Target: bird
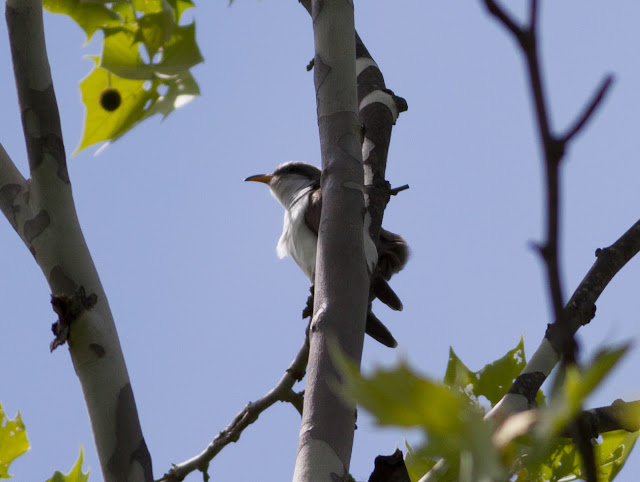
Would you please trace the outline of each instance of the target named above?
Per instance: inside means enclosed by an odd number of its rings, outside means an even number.
[[[271,193],[284,208],[283,230],[278,242],[276,250],[279,259],[290,255],[302,271],[310,280],[312,293],[303,312],[303,318],[311,315],[316,262],[316,254],[322,202],[321,184],[321,170],[314,165],[299,161],[291,161],[279,165],[271,174],[260,174],[247,177],[243,180],[267,184]],[[364,232],[365,254],[372,278],[370,302],[376,297],[393,309],[402,310],[403,306],[400,300],[387,283],[392,275],[403,269],[408,259],[409,253],[407,242],[399,235],[381,228],[378,251],[366,228]],[[369,304],[366,323],[366,333],[384,345],[393,348],[397,346],[397,342],[390,332],[373,313]]]

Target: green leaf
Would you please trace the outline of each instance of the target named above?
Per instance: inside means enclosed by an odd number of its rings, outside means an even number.
[[[443,437],[452,432],[461,432],[463,422],[459,417],[460,411],[468,404],[460,395],[439,384],[417,377],[406,365],[402,364],[393,370],[380,370],[370,377],[360,377],[355,367],[348,368],[345,394],[363,406],[375,416],[378,424],[385,425],[395,425],[407,427],[426,427],[431,432]]]
[[[155,75],[153,67],[144,63],[138,49],[135,31],[122,27],[110,29],[104,29],[104,38],[103,49],[99,66],[124,79],[149,80],[155,79]]]
[[[176,22],[178,24],[180,20],[183,13],[187,10],[194,7],[192,0],[167,0],[173,9],[175,14]]]
[[[512,385],[514,380],[522,371],[526,364],[523,338],[521,338],[517,346],[498,359],[486,365],[480,370],[476,372],[471,371],[450,348],[449,361],[444,380],[445,385],[459,388],[469,396],[477,400],[481,396],[486,397],[493,406],[503,397]],[[538,391],[538,399],[543,400],[542,392]]]
[[[176,27],[170,41],[164,46],[161,60],[158,64],[154,66],[157,72],[166,75],[175,75],[180,74],[188,70],[192,67],[204,61],[195,38],[195,22],[183,27]]]
[[[106,69],[97,67],[81,82],[80,87],[83,101],[87,111],[83,136],[76,152],[96,143],[117,138],[126,132],[145,116],[146,112],[145,107],[148,109],[147,103],[153,103],[159,96],[156,83],[151,82],[147,89],[144,80],[134,80],[124,79],[109,73]],[[107,89],[114,89],[121,95],[121,105],[113,111],[106,110],[100,103],[101,95]]]
[[[454,471],[461,457],[469,462],[474,480],[480,480],[484,477],[496,478],[502,476],[502,468],[495,449],[491,441],[492,429],[483,419],[483,414],[465,397],[456,390],[452,390],[441,383],[419,377],[403,363],[391,370],[379,370],[366,378],[359,374],[357,366],[336,354],[335,359],[345,380],[342,392],[347,398],[355,401],[372,413],[378,424],[420,428],[424,431],[429,443],[416,451],[422,456],[433,457],[441,456],[445,457]]]
[[[411,481],[416,482],[425,474],[435,466],[436,460],[432,458],[416,452],[413,449],[405,439],[405,445],[407,449],[407,452],[404,459],[405,465],[409,474]]]
[[[0,479],[5,478],[7,479],[13,477],[8,473],[9,465],[18,457],[24,454],[29,448],[29,443],[27,439],[24,423],[22,421],[20,413],[17,414],[14,420],[9,420],[0,404]]]
[[[156,114],[160,114],[165,118],[174,110],[185,105],[195,97],[200,95],[199,87],[192,75],[188,72],[185,74],[177,77],[163,83],[169,86],[165,95],[161,96],[150,106],[141,119],[142,120]]]
[[[170,7],[166,0],[132,0],[133,8],[137,11],[145,13],[157,13],[162,11]]]
[[[85,32],[87,37],[87,42],[89,41],[96,30],[106,27],[114,27],[120,25],[124,19],[116,12],[103,4],[81,0],[43,0],[43,5],[45,9],[53,13],[69,15]]]
[[[171,38],[175,25],[172,13],[161,12],[148,14],[139,19],[139,40],[143,42],[147,50],[149,57],[153,58],[160,48],[166,44]]]
[[[548,408],[543,412],[544,416],[540,426],[539,437],[547,439],[561,433],[582,409],[582,404],[585,398],[594,390],[616,365],[629,348],[629,343],[616,348],[606,348],[599,351],[591,362],[581,369],[575,366],[570,366],[567,370],[562,384],[558,390],[556,396],[552,397]]]
[[[626,462],[640,434],[640,432],[636,432],[630,433],[622,430],[618,431],[608,432],[602,435],[602,442],[595,447],[595,453],[598,466],[598,480],[601,482],[612,482]]]
[[[85,473],[82,472],[83,454],[83,449],[81,445],[79,457],[76,462],[68,474],[64,474],[58,471],[55,472],[52,478],[48,479],[47,482],[86,482],[88,481],[90,470]]]

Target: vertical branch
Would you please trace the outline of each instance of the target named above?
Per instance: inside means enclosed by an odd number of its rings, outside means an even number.
[[[314,313],[310,333],[310,352],[302,422],[294,477],[294,481],[329,481],[345,477],[349,468],[355,425],[355,406],[338,395],[334,387],[340,376],[330,357],[329,344],[333,338],[346,356],[359,364],[362,352],[368,299],[369,281],[364,250],[363,227],[364,195],[361,150],[361,128],[358,122],[355,65],[355,36],[353,2],[341,0],[315,0],[311,3],[315,46],[314,77],[322,158],[322,193],[323,205],[320,224],[316,268]]]
[[[530,90],[535,111],[538,134],[544,158],[546,194],[546,239],[538,249],[545,262],[549,293],[555,320],[554,324],[550,325],[540,349],[534,356],[538,358],[537,365],[543,367],[543,371],[533,371],[528,365],[512,387],[507,397],[500,401],[487,416],[494,419],[502,413],[509,397],[530,405],[535,396],[537,390],[559,358],[563,356],[566,363],[575,363],[577,348],[574,335],[576,330],[569,324],[575,321],[564,309],[564,297],[560,279],[559,244],[560,190],[561,186],[560,167],[569,142],[585,125],[600,104],[612,82],[612,76],[607,77],[584,112],[565,135],[556,135],[551,128],[540,68],[537,37],[538,25],[538,0],[530,0],[528,24],[523,27],[519,26],[494,0],[484,0],[485,7],[513,36],[519,45],[526,62]],[[585,473],[589,482],[597,480],[593,451],[588,434],[580,424],[576,424],[576,442],[581,454]],[[573,308],[570,301],[568,308]]]
[[[142,435],[133,394],[109,305],[79,225],[72,195],[57,105],[45,45],[41,0],[6,0],[6,17],[23,128],[28,153],[31,182],[25,183],[2,149],[0,153],[0,207],[31,252],[46,278],[53,294],[52,302],[59,319],[55,326],[55,338],[52,348],[68,342],[71,358],[80,381],[89,413],[104,480],[108,482],[131,481],[153,481],[151,459]]]
[[[521,27],[493,0],[484,0],[485,7],[513,36],[519,45],[526,62],[528,77],[540,143],[544,157],[546,193],[545,197],[546,229],[546,240],[538,248],[545,262],[550,297],[555,319],[561,321],[564,299],[561,283],[558,249],[559,245],[560,191],[561,186],[560,167],[569,142],[583,128],[599,106],[612,82],[612,76],[608,76],[594,96],[588,107],[575,124],[565,135],[558,135],[552,132],[540,69],[537,35],[538,27],[538,0],[530,0],[528,25]],[[561,352],[571,358],[575,347],[571,339],[570,343]]]

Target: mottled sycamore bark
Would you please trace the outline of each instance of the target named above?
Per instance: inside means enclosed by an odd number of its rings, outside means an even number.
[[[29,161],[30,181],[25,180],[4,150],[0,148],[0,208],[28,248],[45,275],[52,292],[56,310],[60,317],[57,344],[68,342],[69,351],[85,397],[105,482],[153,481],[151,459],[141,431],[132,389],[110,309],[77,219],[67,167],[59,116],[45,46],[41,2],[36,0],[6,0],[6,15],[19,102]]]

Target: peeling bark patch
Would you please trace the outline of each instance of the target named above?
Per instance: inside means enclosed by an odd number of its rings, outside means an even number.
[[[58,177],[64,180],[66,175],[66,157],[63,143],[61,137],[61,131],[59,115],[53,86],[50,82],[47,87],[42,90],[34,89],[28,89],[24,101],[27,106],[23,112],[23,122],[29,133],[27,144],[31,171],[37,169],[43,161],[45,154],[53,156],[58,166]]]
[[[12,206],[14,201],[16,197],[19,193],[21,189],[21,186],[17,184],[6,184],[0,188],[0,205],[8,206]]]
[[[70,181],[66,164],[66,155],[62,139],[58,135],[52,134],[48,134],[42,138],[42,150],[43,154],[47,154],[53,157],[58,166],[57,173],[58,178],[66,184],[70,184]]]
[[[0,188],[0,206],[4,206],[6,209],[11,211],[13,215],[13,219],[8,220],[15,226],[16,222],[15,214],[19,211],[19,206],[14,206],[14,202],[21,190],[21,186],[17,184],[7,184]]]
[[[78,286],[72,279],[66,276],[63,269],[60,265],[55,265],[51,270],[49,276],[49,281],[54,288],[55,291],[68,293],[75,292]]]
[[[327,76],[331,71],[331,67],[323,62],[320,56],[316,55],[314,62],[314,80],[316,88],[316,92],[319,91],[323,82]]]
[[[133,392],[129,382],[120,391],[117,402],[115,426],[116,438],[116,444],[114,451],[107,464],[108,472],[108,482],[124,481],[128,480],[132,469],[131,465],[137,462],[143,469],[145,480],[149,482],[153,481],[151,457],[148,450],[139,425]]]
[[[38,236],[49,226],[50,222],[50,218],[46,210],[41,210],[35,217],[29,220],[25,221],[24,226],[24,235],[28,242],[30,243]]]
[[[99,344],[95,343],[90,343],[89,348],[95,353],[98,358],[103,358],[106,352],[103,346]]]
[[[93,294],[86,296],[84,287],[80,286],[71,297],[64,294],[60,295],[52,295],[51,302],[54,310],[58,316],[58,320],[51,327],[53,333],[55,337],[50,346],[51,351],[63,344],[69,339],[71,324],[86,311],[94,307],[97,301],[97,295]]]

